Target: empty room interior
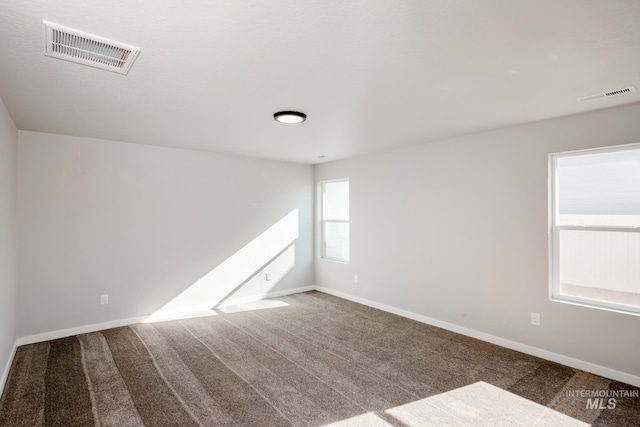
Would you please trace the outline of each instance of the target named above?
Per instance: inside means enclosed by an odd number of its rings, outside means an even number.
[[[640,1],[628,0],[499,1],[495,0],[351,1],[144,1],[0,0],[0,425],[123,426],[323,425],[354,426],[640,425]]]

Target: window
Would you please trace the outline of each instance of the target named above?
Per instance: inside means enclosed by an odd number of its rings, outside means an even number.
[[[349,261],[349,179],[338,180],[321,182],[322,206],[322,257],[328,259],[336,261],[345,262]]]
[[[551,300],[561,301],[640,315],[640,143],[627,146],[550,155],[550,224]]]

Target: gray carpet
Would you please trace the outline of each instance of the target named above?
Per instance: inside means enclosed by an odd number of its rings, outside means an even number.
[[[640,426],[640,398],[616,396],[615,409],[588,408],[589,398],[578,391],[637,391],[637,388],[430,326],[318,292],[309,292],[281,298],[242,310],[215,310],[216,315],[123,327],[19,347],[0,404],[0,426],[213,426],[358,425],[431,426],[561,425]]]

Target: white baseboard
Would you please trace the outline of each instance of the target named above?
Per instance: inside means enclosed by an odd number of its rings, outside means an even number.
[[[18,338],[16,342],[16,346],[31,344],[56,339],[118,327],[126,326],[143,322],[148,319],[151,315],[123,319],[100,323],[87,325],[61,330],[52,331]],[[275,298],[291,294],[299,293],[314,290],[316,286],[301,287],[262,294],[258,294],[240,298],[227,300],[220,306],[223,307],[253,302],[268,298]]]
[[[315,290],[355,302],[427,324],[504,347],[581,370],[638,387],[640,387],[640,377],[556,353],[499,337],[436,319],[356,296],[321,286],[316,286]]]
[[[276,298],[292,294],[315,290],[378,309],[404,317],[494,344],[578,369],[635,386],[640,387],[640,377],[549,351],[492,335],[422,315],[325,287],[319,286],[307,286],[268,293],[227,300],[219,307],[225,307],[253,302],[268,298]],[[112,328],[144,322],[150,316],[142,316],[133,318],[123,319],[49,332],[18,338],[2,376],[0,380],[0,394],[3,388],[8,375],[11,364],[18,346],[29,344]]]
[[[33,335],[18,338],[17,343],[19,346],[72,336],[80,334],[89,333],[112,328],[131,325],[142,322],[150,316],[141,316],[132,318],[122,319],[100,323],[87,325],[61,330],[59,330]]]
[[[14,358],[17,350],[18,344],[17,339],[13,347],[6,364],[5,365],[4,369],[0,378],[0,395],[1,397],[4,390],[4,387],[8,378],[9,372]]]

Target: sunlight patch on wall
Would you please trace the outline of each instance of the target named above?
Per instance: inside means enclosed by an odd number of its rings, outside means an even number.
[[[199,313],[204,315],[211,313],[211,309],[234,292],[265,266],[269,263],[279,266],[280,271],[274,271],[274,276],[280,278],[293,267],[294,260],[294,248],[291,244],[299,237],[298,209],[295,209],[231,256],[185,290],[164,306],[149,317],[145,322],[150,322],[175,318],[183,318]],[[282,258],[282,262],[273,262],[275,258]],[[274,280],[272,286],[276,284],[278,280]]]
[[[254,274],[251,278],[246,281],[233,292],[229,294],[222,300],[213,307],[218,309],[225,307],[248,303],[268,297],[274,286],[284,278],[287,274],[295,265],[295,255],[296,245],[292,244],[261,269]],[[269,273],[270,279],[266,278]]]

